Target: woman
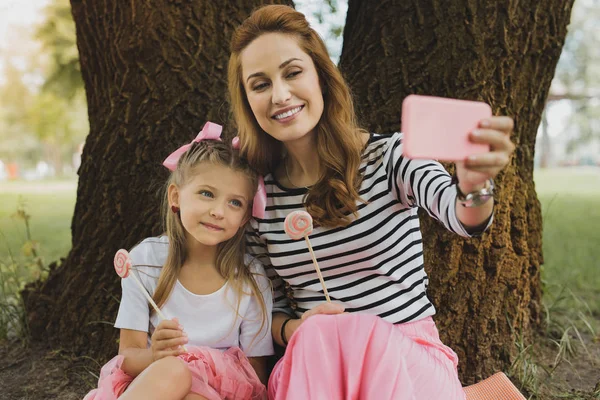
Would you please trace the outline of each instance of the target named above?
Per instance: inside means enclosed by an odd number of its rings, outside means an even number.
[[[457,184],[438,162],[403,158],[402,135],[369,134],[358,127],[349,90],[322,41],[300,13],[287,6],[271,5],[256,10],[233,34],[229,67],[229,90],[243,155],[264,176],[268,199],[265,218],[254,220],[248,236],[250,253],[261,256],[274,285],[273,339],[287,349],[284,356],[275,367],[269,382],[269,397],[277,399],[464,399],[464,394],[458,379],[456,354],[441,343],[433,320],[434,308],[426,296],[427,278],[423,268],[422,244],[417,209],[421,207],[452,231],[466,237],[483,232],[491,223],[493,207],[493,179],[508,163],[514,147],[510,139],[514,121],[506,116],[484,119],[470,137],[473,142],[490,144],[491,151],[456,164]],[[305,208],[313,217],[316,227],[310,237],[333,303],[324,303],[324,295],[304,242],[290,240],[283,231],[283,220],[289,212]]]

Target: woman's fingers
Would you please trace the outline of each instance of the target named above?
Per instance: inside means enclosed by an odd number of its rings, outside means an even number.
[[[340,314],[344,312],[346,308],[340,304],[326,302],[328,303],[323,303],[304,313],[301,318],[304,320],[309,317],[313,315],[322,314]]]
[[[511,117],[505,116],[494,116],[480,121],[479,126],[486,129],[493,129],[501,131],[505,133],[511,133],[514,128],[514,121]]]
[[[465,167],[471,170],[482,170],[493,169],[497,168],[501,169],[509,163],[510,159],[510,155],[504,152],[491,152],[487,153],[484,153],[468,157],[465,163]]]
[[[516,147],[510,138],[514,126],[514,122],[512,118],[504,116],[494,116],[480,121],[478,128],[471,132],[469,139],[474,143],[486,144],[490,146],[490,152],[469,156],[466,160],[456,163],[458,179],[464,187],[476,187],[484,182],[488,179],[496,177],[497,174],[510,163],[510,158]]]
[[[508,135],[498,130],[486,129],[477,129],[471,132],[470,139],[472,143],[488,144],[493,151],[504,151],[510,153],[514,150],[514,145],[510,139]]]

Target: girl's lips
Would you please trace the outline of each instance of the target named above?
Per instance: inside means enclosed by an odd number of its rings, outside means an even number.
[[[210,230],[217,231],[221,231],[224,229],[218,226],[206,223],[201,223],[203,226]]]

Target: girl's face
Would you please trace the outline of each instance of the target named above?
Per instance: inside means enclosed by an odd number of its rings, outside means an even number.
[[[244,49],[241,54],[242,78],[248,101],[256,120],[263,130],[276,139],[283,142],[290,142],[300,139],[313,132],[323,113],[323,97],[318,75],[312,58],[302,50],[293,36],[277,33],[268,33],[260,36]]]
[[[213,246],[232,238],[241,227],[247,222],[249,206],[253,190],[250,179],[244,174],[222,165],[207,163],[202,163],[193,170],[193,177],[180,188],[172,184],[169,188],[169,203],[180,208],[180,216],[189,245],[194,245],[198,243],[208,246]]]

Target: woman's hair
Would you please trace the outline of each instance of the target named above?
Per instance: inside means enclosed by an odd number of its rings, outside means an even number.
[[[221,165],[242,173],[248,178],[255,192],[258,186],[258,177],[256,173],[239,155],[238,151],[220,141],[214,140],[203,140],[195,143],[180,157],[176,168],[172,173],[166,184],[162,208],[164,227],[169,240],[169,249],[167,259],[162,269],[153,298],[159,308],[166,302],[178,278],[180,270],[187,258],[186,245],[186,234],[179,213],[172,212],[168,198],[168,187],[172,184],[180,188],[187,184],[193,177],[198,168],[206,169],[213,165]],[[246,230],[242,226],[233,237],[217,245],[216,267],[221,276],[225,279],[238,296],[238,303],[235,308],[238,314],[241,296],[245,287],[249,287],[251,291],[250,295],[254,296],[259,303],[262,310],[261,331],[267,319],[267,311],[261,291],[250,269],[246,267],[244,257],[246,253],[244,235]],[[249,204],[246,212],[249,218],[253,206]]]
[[[294,37],[303,51],[310,56],[314,63],[318,74],[324,101],[324,112],[316,127],[317,150],[324,170],[322,177],[309,191],[305,201],[307,210],[318,225],[329,227],[344,226],[350,222],[350,214],[356,215],[358,208],[356,202],[361,200],[358,191],[362,180],[359,171],[363,144],[361,138],[362,131],[358,126],[350,91],[340,72],[331,60],[323,41],[309,25],[303,14],[288,6],[278,5],[268,5],[255,10],[234,32],[231,43],[231,54],[228,70],[228,84],[232,111],[236,122],[241,145],[241,153],[258,172],[262,174],[273,172],[282,159],[284,151],[282,143],[269,135],[261,129],[249,105],[243,84],[241,60],[241,52],[257,38],[266,33],[281,33]]]

